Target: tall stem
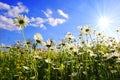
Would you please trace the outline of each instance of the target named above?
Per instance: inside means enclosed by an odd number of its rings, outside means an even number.
[[[26,43],[26,40],[24,34],[24,28],[22,26],[22,36],[24,40],[25,45],[27,48],[28,50],[28,47]]]
[[[94,45],[94,42],[92,38],[91,34],[89,34],[91,40],[93,45]]]
[[[24,28],[22,28],[22,36],[24,40],[25,43],[26,41],[26,40],[24,36]]]
[[[86,39],[88,45],[88,38],[86,34]]]

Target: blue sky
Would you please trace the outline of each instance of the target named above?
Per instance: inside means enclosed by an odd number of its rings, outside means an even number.
[[[105,34],[115,36],[112,31],[113,30],[117,28],[119,28],[120,20],[120,0],[0,0],[0,44],[4,43],[8,45],[13,44],[14,44],[16,40],[23,40],[21,33],[21,31],[17,29],[15,25],[13,23],[14,18],[19,15],[25,15],[30,19],[30,23],[24,30],[25,35],[26,39],[33,39],[33,37],[35,33],[39,33],[43,35],[44,41],[45,41],[50,38],[55,39],[53,40],[58,41],[64,38],[64,37],[67,32],[71,32],[74,36],[77,36],[79,31],[77,30],[77,26],[81,26],[90,25],[91,27],[100,31],[103,31]],[[109,27],[102,26],[98,25],[98,22],[101,17],[107,17],[112,23],[109,24]]]

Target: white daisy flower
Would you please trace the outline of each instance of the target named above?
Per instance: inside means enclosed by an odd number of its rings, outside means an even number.
[[[42,59],[42,57],[38,55],[35,55],[34,58],[37,59]]]
[[[90,26],[85,26],[84,28],[83,26],[82,32],[87,35],[90,34],[91,31]]]
[[[54,50],[55,52],[56,48],[55,46],[51,46],[50,49],[50,50]]]
[[[46,46],[50,47],[51,46],[51,42],[52,41],[48,40],[47,39]]]
[[[67,49],[73,51],[75,47],[74,46],[74,45],[67,43],[66,45]]]
[[[120,32],[120,29],[117,29],[116,32]]]
[[[16,26],[18,26],[19,29],[21,29],[28,25],[29,21],[29,20],[26,16],[20,15],[14,19],[14,22]]]
[[[14,77],[18,77],[20,75],[16,74],[15,73]]]
[[[77,27],[78,30],[82,30],[82,27],[80,26]]]
[[[120,63],[120,57],[116,59],[116,63]]]
[[[97,55],[93,53],[90,53],[90,57],[97,57]]]
[[[30,70],[30,68],[26,66],[24,66],[22,67],[26,70]]]
[[[50,58],[46,58],[48,59],[45,59],[46,64],[47,63],[51,63],[51,59]]]
[[[33,76],[31,77],[29,78],[33,80],[35,79],[35,76]]]
[[[70,76],[74,77],[77,76],[78,73],[77,72],[73,72],[73,74],[72,72]]]
[[[69,40],[74,39],[74,36],[69,32],[68,31],[65,37],[68,41]]]
[[[120,54],[118,53],[114,53],[110,54],[105,54],[104,57],[106,57],[108,59],[115,58],[119,58],[120,56]]]
[[[72,35],[71,32],[67,32],[67,35]]]
[[[43,40],[42,35],[38,33],[37,32],[34,36],[34,40],[35,40],[39,43],[41,43]]]
[[[65,44],[67,43],[63,40],[59,42],[61,43],[60,44],[63,46],[67,45]]]
[[[46,43],[46,46],[49,47],[53,46],[54,44],[54,40],[50,39],[48,39]]]
[[[111,70],[111,73],[116,73],[118,71],[116,70]]]
[[[81,52],[79,53],[77,54],[80,55],[85,54]]]
[[[98,37],[102,36],[102,33],[100,32],[98,32],[96,36]]]

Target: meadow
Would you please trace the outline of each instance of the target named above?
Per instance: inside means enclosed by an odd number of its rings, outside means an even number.
[[[24,27],[27,20],[23,18],[19,17],[15,22],[18,27],[21,27],[22,33],[22,34],[24,41],[16,41],[15,45],[9,46],[1,45],[0,50],[0,80],[119,80],[120,78],[120,41],[113,37],[108,37],[106,36],[102,33],[95,30],[92,30],[90,26],[86,26],[78,27],[79,32],[78,37],[75,38],[72,34],[73,33],[68,32],[63,39],[59,43],[55,43],[55,41],[51,39],[49,39],[46,41],[44,41],[42,36],[39,32],[34,35],[34,41],[30,41],[24,38]],[[120,34],[120,30],[116,30],[116,34]],[[17,22],[18,19],[18,24]]]

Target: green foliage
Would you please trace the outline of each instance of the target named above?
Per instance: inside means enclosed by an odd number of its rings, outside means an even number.
[[[89,31],[89,33],[85,33],[85,34],[80,31],[80,35],[79,38],[74,38],[72,34],[71,33],[67,33],[66,38],[56,45],[52,39],[48,40],[45,45],[41,44],[44,42],[39,43],[35,42],[36,43],[30,42],[29,45],[24,43],[25,44],[20,43],[10,47],[1,47],[0,52],[0,79],[3,80],[119,80],[120,78],[120,51],[120,42],[115,40],[114,38],[109,38],[104,36],[99,33],[99,35],[96,34],[98,33],[93,33]]]

